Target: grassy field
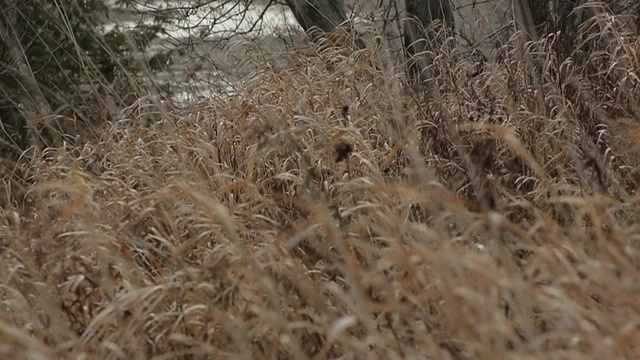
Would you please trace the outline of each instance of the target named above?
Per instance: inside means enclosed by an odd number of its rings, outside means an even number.
[[[165,103],[151,108],[133,105],[122,113],[131,121],[105,125],[97,142],[26,154],[17,166],[30,187],[12,193],[2,209],[0,284],[0,356],[13,359],[312,359],[640,359],[640,241],[638,183],[640,39],[620,32],[612,17],[602,16],[573,39],[580,47],[570,59],[560,58],[554,42],[525,43],[515,36],[499,50],[496,63],[475,64],[470,58],[444,48],[434,53],[431,91],[421,94],[402,85],[393,69],[375,70],[366,52],[347,56],[334,55],[333,73],[308,48],[279,54],[287,66],[261,62],[258,75],[241,83],[237,93],[179,107]]]

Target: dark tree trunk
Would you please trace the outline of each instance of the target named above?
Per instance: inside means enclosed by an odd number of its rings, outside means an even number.
[[[319,37],[330,32],[348,19],[343,7],[343,0],[285,0],[297,21],[306,32],[307,32],[314,42],[318,41]]]
[[[576,14],[573,14],[574,9],[582,2],[578,0],[559,0],[556,4],[556,8],[550,9],[547,1],[537,0],[524,0],[522,3],[523,9],[526,14],[530,14],[529,25],[525,18],[524,25],[527,31],[531,33],[533,39],[537,39],[551,33],[556,33],[560,36],[554,41],[554,47],[558,55],[562,58],[569,56],[574,49],[576,39],[578,35],[578,24],[588,18],[584,13],[588,11],[588,7]],[[531,28],[526,28],[527,24]]]
[[[434,36],[425,30],[434,20],[439,20],[451,33],[455,26],[453,14],[450,5],[449,0],[406,0],[406,10],[408,18],[404,26],[404,46],[408,61],[408,69],[412,79],[416,81],[423,82],[427,81],[429,77],[424,74],[424,70],[428,64],[420,53],[427,51],[434,45],[439,45]]]
[[[406,0],[406,11],[409,19],[405,22],[403,39],[405,51],[409,61],[409,70],[413,79],[424,82],[426,78],[422,75],[427,63],[421,53],[427,50],[436,43],[436,39],[424,29],[435,20],[440,20],[447,29],[454,30],[454,19],[449,0]],[[343,0],[286,0],[286,4],[290,7],[297,21],[315,43],[319,43],[321,38],[326,34],[331,32],[347,20],[343,5]],[[364,42],[358,38],[355,45],[359,48],[364,48]]]
[[[554,23],[552,14],[554,15],[549,7],[548,1],[538,0],[527,0],[528,6],[531,16],[533,25],[537,33],[541,35],[557,30],[565,29],[573,21],[570,18],[571,11],[577,6],[577,0],[560,0],[557,5],[556,14],[557,23]]]
[[[538,34],[543,34],[546,26],[551,24],[551,13],[548,6],[547,1],[535,0],[537,1],[530,1],[528,2],[533,22],[534,28]]]
[[[406,10],[407,14],[419,20],[423,25],[425,27],[429,26],[433,20],[442,20],[447,26],[452,27],[454,26],[454,17],[448,0],[406,0]]]

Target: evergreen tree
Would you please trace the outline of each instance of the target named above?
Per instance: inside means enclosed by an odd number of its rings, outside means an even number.
[[[64,134],[74,135],[82,128],[87,128],[107,119],[90,112],[97,107],[95,102],[108,97],[118,106],[119,97],[113,93],[112,85],[123,69],[129,74],[139,73],[145,69],[158,70],[167,61],[136,61],[162,29],[162,22],[157,21],[149,25],[142,25],[127,33],[118,26],[105,33],[105,27],[110,11],[105,0],[0,0],[0,111],[2,133],[0,137],[0,156],[14,158],[22,151],[35,143],[44,146],[56,145]]]

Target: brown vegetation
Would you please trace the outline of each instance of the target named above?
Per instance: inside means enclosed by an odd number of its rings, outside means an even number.
[[[135,112],[132,125],[106,125],[100,142],[24,156],[18,165],[30,188],[8,200],[3,208],[0,346],[2,358],[159,358],[266,358],[603,359],[640,358],[639,252],[640,244],[638,185],[638,108],[640,39],[617,32],[614,18],[602,16],[585,25],[575,43],[590,47],[583,57],[557,58],[552,39],[524,44],[516,35],[500,49],[498,64],[484,64],[480,73],[455,50],[436,51],[430,71],[436,86],[424,97],[402,91],[393,72],[374,70],[362,56],[341,57],[330,74],[318,59],[289,54],[287,68],[267,67],[233,96],[163,110],[162,119],[147,126],[144,107]]]

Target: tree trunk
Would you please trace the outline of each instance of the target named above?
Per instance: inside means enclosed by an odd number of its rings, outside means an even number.
[[[348,19],[344,10],[343,0],[285,0],[297,21],[301,26],[309,35],[314,42],[318,42],[320,37],[332,31]]]
[[[590,10],[588,7],[580,11],[579,14],[572,14],[575,8],[585,1],[573,0],[559,0],[554,2],[543,0],[519,0],[514,2],[516,18],[520,27],[526,32],[528,40],[538,40],[543,36],[550,33],[556,33],[560,36],[554,41],[554,47],[557,54],[562,58],[569,56],[574,49],[579,23],[586,20],[589,16],[584,15]],[[554,7],[550,8],[550,3],[554,3]]]
[[[540,6],[541,0],[517,0],[513,2],[515,18],[518,28],[522,30],[526,36],[526,40],[538,40],[539,38],[538,29],[540,24],[537,24],[533,14],[538,13],[539,16],[544,13],[542,5]]]
[[[437,46],[436,37],[428,33],[425,28],[432,24],[433,20],[440,20],[448,30],[450,35],[454,27],[454,19],[452,10],[448,0],[406,0],[406,12],[409,18],[404,24],[404,35],[403,39],[405,52],[409,60],[409,69],[412,79],[424,82],[429,78],[423,75],[428,63],[421,54],[432,46]],[[315,43],[320,43],[321,38],[334,30],[347,20],[342,0],[285,0],[297,21]],[[364,42],[358,38],[355,43],[358,48],[364,48]]]
[[[425,27],[429,26],[433,20],[441,20],[449,27],[454,28],[454,19],[450,4],[448,0],[406,0],[406,10],[407,14],[419,20],[423,25]]]
[[[447,30],[447,34],[451,34],[455,26],[454,19],[449,0],[406,0],[406,7],[407,19],[404,25],[404,46],[408,62],[408,68],[411,78],[415,81],[425,83],[430,77],[424,72],[428,65],[428,60],[421,54],[435,46],[439,46],[441,41],[436,41],[436,34],[431,34],[427,31],[427,27],[435,20],[441,21]]]
[[[551,25],[551,10],[550,12],[548,1],[544,0],[538,0],[534,1],[528,1],[528,6],[530,11],[532,23],[537,34],[541,35],[546,32],[545,25]]]

